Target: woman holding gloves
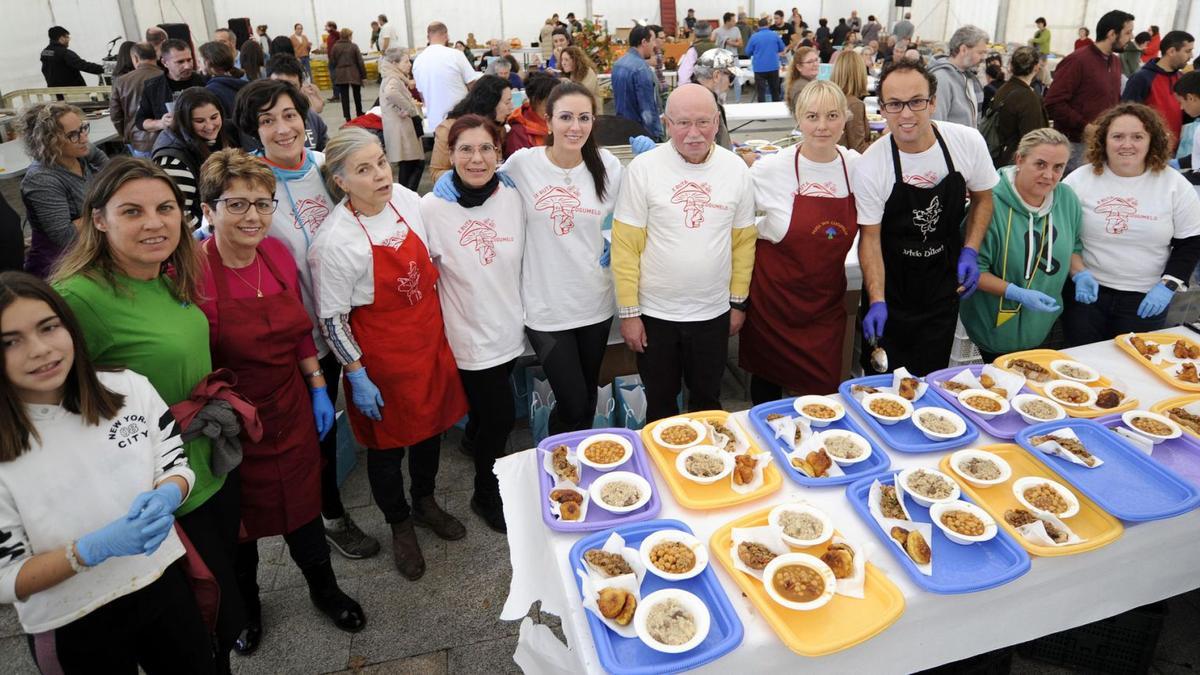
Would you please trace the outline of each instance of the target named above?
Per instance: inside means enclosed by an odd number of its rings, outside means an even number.
[[[46,283],[21,272],[0,273],[0,322],[4,367],[0,376],[0,528],[0,602],[14,604],[37,666],[43,673],[126,672],[140,668],[147,673],[212,673],[212,649],[188,582],[177,562],[185,551],[173,527],[173,514],[196,479],[187,462],[174,418],[147,379],[129,370],[96,371],[86,353],[84,335],[70,307]]]
[[[204,298],[200,306],[208,319],[213,366],[232,370],[238,376],[236,391],[255,405],[264,428],[261,441],[242,440],[241,517],[244,533],[235,558],[235,571],[248,619],[234,649],[246,655],[257,649],[263,629],[257,581],[258,539],[282,534],[290,554],[307,581],[312,602],[342,630],[357,633],[367,622],[361,606],[338,588],[321,520],[320,455],[318,436],[324,437],[334,425],[334,409],[327,392],[311,331],[312,325],[302,302],[296,265],[283,243],[266,235],[277,201],[273,197],[276,182],[270,167],[239,150],[221,150],[211,155],[200,172],[199,197],[205,218],[212,224],[214,236],[204,242],[202,254],[206,262],[201,291]],[[306,410],[315,418],[315,425],[303,423]]]
[[[399,572],[412,581],[422,577],[426,567],[413,525],[429,526],[441,539],[456,540],[465,536],[465,526],[439,506],[433,496],[440,457],[441,434],[466,413],[466,402],[442,323],[442,310],[435,284],[439,278],[425,243],[426,236],[416,193],[393,183],[387,156],[376,137],[361,128],[344,128],[327,144],[325,169],[329,193],[339,200],[309,254],[322,332],[344,370],[351,400],[347,410],[356,439],[368,448],[367,471],[373,497],[391,527],[394,559]],[[404,497],[403,459],[407,453],[412,505]]]
[[[979,251],[980,291],[961,302],[961,319],[970,337],[987,363],[1004,354],[1042,346],[1062,309],[1063,289],[1069,275],[1075,279],[1075,296],[1084,301],[1095,292],[1095,282],[1080,254],[1081,208],[1073,190],[1060,182],[1070,154],[1069,141],[1062,133],[1047,127],[1028,132],[1017,146],[1014,165],[999,169],[1000,181],[994,189],[995,205],[986,235]]]

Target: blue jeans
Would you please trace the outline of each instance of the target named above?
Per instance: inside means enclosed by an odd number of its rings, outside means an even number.
[[[778,71],[771,71],[757,72],[756,70],[755,75],[756,93],[758,102],[778,102],[783,100],[781,88],[781,79]]]
[[[1064,303],[1063,326],[1068,347],[1110,340],[1123,333],[1155,331],[1164,327],[1167,311],[1145,319],[1138,317],[1137,310],[1146,293],[1123,291],[1100,286],[1097,301],[1088,305],[1074,301],[1074,284],[1068,281],[1063,291]]]
[[[306,75],[308,81],[312,81],[312,73],[310,59],[309,55],[304,57],[300,57],[299,60]]]

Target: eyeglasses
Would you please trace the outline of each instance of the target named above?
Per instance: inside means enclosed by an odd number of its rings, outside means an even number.
[[[703,132],[709,130],[716,124],[715,119],[687,120],[676,120],[667,118],[672,125],[678,127],[683,130],[689,130],[694,127],[699,131]]]
[[[881,104],[882,109],[887,113],[896,114],[901,113],[906,106],[913,112],[919,112],[925,110],[928,106],[932,99],[930,98],[918,98],[905,101],[888,101]]]
[[[251,200],[240,198],[224,198],[211,200],[214,203],[225,202],[225,207],[228,212],[235,215],[247,214],[252,204],[259,214],[264,215],[269,215],[275,212],[278,204],[278,199],[265,199]]]
[[[494,153],[497,151],[497,146],[490,144],[483,144],[478,146],[473,146],[465,145],[456,147],[455,152],[458,157],[465,160],[472,159],[477,151],[485,157]]]
[[[556,114],[555,118],[560,122],[564,124],[570,124],[577,120],[582,125],[590,124],[594,122],[595,119],[593,115],[588,113],[582,113],[577,116],[567,112]]]
[[[84,123],[77,129],[66,133],[65,135],[68,140],[73,143],[77,143],[90,132],[90,123]]]

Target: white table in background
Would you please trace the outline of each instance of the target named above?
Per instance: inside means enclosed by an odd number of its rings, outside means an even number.
[[[9,180],[21,177],[28,168],[32,161],[26,152],[23,142],[19,138],[0,144],[0,180]],[[96,119],[85,120],[90,125],[89,140],[94,145],[99,145],[117,138],[116,129],[108,116],[104,115]]]
[[[715,511],[695,511],[680,507],[654,468],[654,486],[663,500],[658,518],[683,520],[706,544],[714,531],[744,514],[800,495],[829,514],[845,536],[871,546],[871,559],[905,595],[906,609],[898,621],[878,636],[842,652],[818,658],[801,657],[787,649],[719,563],[710,563],[744,626],[744,640],[737,649],[694,672],[705,673],[830,672],[904,673],[929,668],[1095,621],[1200,587],[1200,509],[1169,519],[1139,524],[1127,523],[1120,539],[1098,550],[1057,558],[1032,557],[1032,570],[1013,582],[982,592],[960,595],[937,595],[917,588],[873,530],[854,512],[844,496],[845,487],[802,488],[785,477],[780,492],[754,502]],[[542,600],[541,610],[559,615],[570,648],[563,647],[545,627],[524,622],[514,659],[529,673],[602,673],[568,558],[569,549],[583,536],[550,531],[541,520],[536,450],[530,450],[499,460],[496,465],[505,506],[513,579],[501,619],[514,620],[525,616],[534,600]],[[1179,395],[1108,341],[1066,350],[1076,358],[1100,367],[1106,375],[1123,381],[1145,409],[1161,399]],[[893,470],[919,466],[934,467],[946,453],[906,454],[888,450]],[[975,446],[1002,442],[982,433]],[[1191,336],[1184,328],[1167,330]]]
[[[793,116],[788,110],[785,102],[763,102],[726,104],[724,108],[727,122],[731,133],[749,124],[757,122],[767,122],[781,120],[792,122]]]

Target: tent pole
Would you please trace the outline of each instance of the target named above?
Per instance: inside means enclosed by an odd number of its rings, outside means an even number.
[[[1190,24],[1192,8],[1194,3],[1190,0],[1177,0],[1175,19],[1173,23],[1174,26],[1180,27],[1180,30],[1185,30]]]
[[[993,37],[993,42],[1005,45],[1007,36],[1007,21],[1009,14],[1010,4],[1010,0],[999,0],[998,4],[995,31]]]
[[[195,35],[193,35],[193,41],[199,44],[207,42],[208,38],[219,25],[218,23],[213,0],[202,0],[201,5],[205,23],[207,24],[208,30],[197,40]]]
[[[127,38],[136,41],[140,41],[141,37],[136,15],[136,11],[133,4],[133,0],[118,0],[118,8],[124,32]]]
[[[404,3],[404,8],[406,23],[406,30],[410,48],[417,48],[417,44],[415,40],[414,26],[413,25],[412,4],[411,0],[406,0]]]

